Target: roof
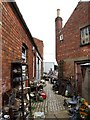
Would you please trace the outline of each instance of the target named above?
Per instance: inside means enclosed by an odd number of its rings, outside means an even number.
[[[18,19],[20,22],[22,26],[26,32],[26,33],[30,39],[31,42],[40,56],[41,58],[42,59],[43,59],[37,47],[31,34],[30,31],[27,26],[23,18],[22,14],[21,14],[19,9],[16,3],[17,2],[9,2],[9,3],[12,8],[12,9],[18,18]]]

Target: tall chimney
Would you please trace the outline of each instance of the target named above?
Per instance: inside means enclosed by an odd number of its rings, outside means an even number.
[[[60,17],[60,9],[57,9],[57,17]]]
[[[60,9],[57,9],[57,15],[55,19],[55,27],[56,41],[56,47],[55,45],[56,49],[56,60],[58,63],[58,53],[59,49],[58,44],[60,44],[60,33],[61,35],[60,31],[62,30],[62,18],[59,16],[61,16],[60,13]]]

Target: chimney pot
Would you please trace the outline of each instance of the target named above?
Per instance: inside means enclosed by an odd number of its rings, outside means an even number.
[[[57,9],[57,17],[60,17],[60,9]]]

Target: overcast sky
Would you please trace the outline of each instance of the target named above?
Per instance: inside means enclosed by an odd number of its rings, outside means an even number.
[[[33,37],[35,37],[43,41],[44,43],[44,61],[52,62],[55,61],[55,19],[57,15],[57,9],[60,9],[60,16],[62,17],[63,21],[63,26],[64,26],[66,22],[69,18],[71,14],[77,5],[80,0],[15,0],[26,23]]]

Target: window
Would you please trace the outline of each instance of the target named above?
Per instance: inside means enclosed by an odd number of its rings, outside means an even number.
[[[27,48],[25,44],[23,44],[22,49],[22,59],[25,63],[27,60]]]
[[[90,26],[89,26],[82,28],[80,32],[81,32],[81,45],[85,45],[90,43]]]

